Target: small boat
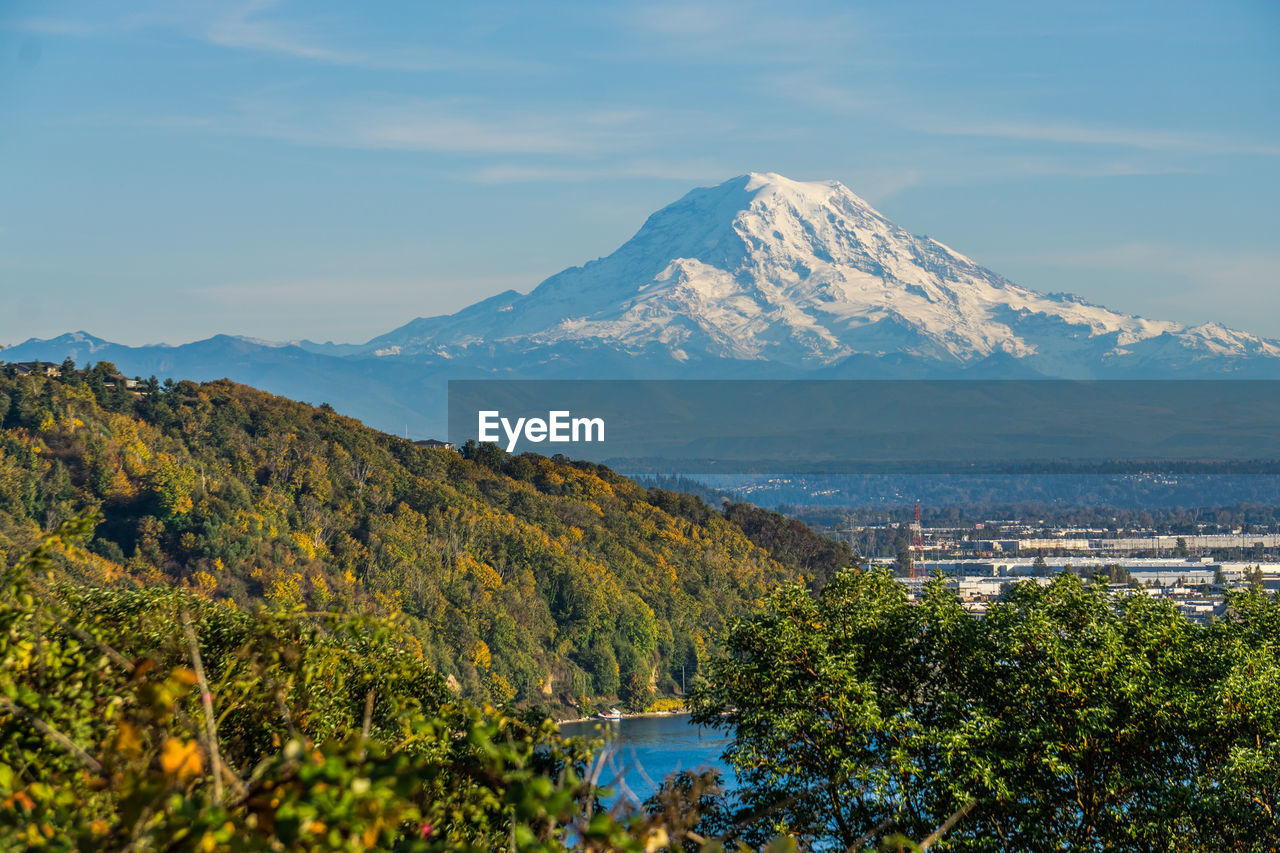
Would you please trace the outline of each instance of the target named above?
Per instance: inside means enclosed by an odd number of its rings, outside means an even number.
[[[596,716],[601,719],[612,720],[621,720],[623,715],[620,710],[616,708],[611,708],[610,710],[599,712]]]

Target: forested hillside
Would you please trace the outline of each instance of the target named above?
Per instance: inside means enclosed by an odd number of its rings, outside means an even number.
[[[321,407],[285,400],[232,382],[147,384],[129,390],[108,362],[86,371],[64,370],[63,377],[0,376],[0,561],[8,566],[62,520],[90,510],[100,517],[86,557],[64,567],[71,580],[127,585],[176,585],[205,597],[247,604],[261,599],[302,609],[400,612],[433,666],[470,697],[568,704],[579,697],[615,697],[641,705],[656,691],[673,691],[699,671],[727,621],[781,580],[803,575],[818,582],[842,561],[843,552],[803,541],[805,531],[789,530],[777,560],[757,544],[787,525],[779,515],[751,516],[751,535],[697,499],[641,487],[603,467],[529,455],[510,457],[491,446],[429,451]]]

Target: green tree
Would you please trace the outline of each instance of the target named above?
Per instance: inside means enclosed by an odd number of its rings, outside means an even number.
[[[1189,622],[1169,605],[1140,596],[1113,598],[1105,588],[1063,572],[1050,585],[1017,584],[980,619],[970,617],[939,581],[931,581],[920,604],[912,605],[888,572],[840,572],[818,597],[791,585],[772,595],[758,614],[735,625],[692,701],[695,721],[733,734],[726,756],[744,785],[736,807],[753,841],[785,828],[816,848],[844,849],[890,833],[920,839],[960,814],[938,849],[994,850],[1264,850],[1264,839],[1280,837],[1280,671],[1280,607],[1273,596],[1233,596],[1227,619],[1205,627]]]
[[[633,713],[642,712],[652,704],[655,697],[655,693],[643,672],[632,669],[623,679],[619,689],[619,698],[626,710]]]
[[[1253,566],[1255,567],[1245,569],[1245,577],[1251,588],[1260,591],[1264,589],[1264,574],[1260,566]]]
[[[914,556],[910,545],[903,539],[897,542],[896,554],[893,566],[893,572],[896,577],[908,577],[911,573],[914,563]]]

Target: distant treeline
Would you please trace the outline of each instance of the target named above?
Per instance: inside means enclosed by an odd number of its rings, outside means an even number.
[[[681,475],[665,475],[645,474],[632,476],[635,482],[646,487],[692,495],[699,498],[710,506],[717,507],[734,500],[734,493],[713,487],[697,479]]]
[[[1018,521],[1051,527],[1095,529],[1119,533],[1138,530],[1154,530],[1171,535],[1194,535],[1204,533],[1225,533],[1238,529],[1274,530],[1280,527],[1280,505],[1238,502],[1229,505],[1179,508],[1155,507],[1142,509],[1102,505],[1087,507],[1061,507],[1041,502],[1001,502],[972,505],[921,505],[921,523],[927,527],[970,527],[995,521]],[[829,530],[841,529],[847,532],[850,525],[859,526],[911,521],[913,510],[911,504],[891,508],[798,506],[784,504],[777,508],[780,513]]]
[[[1280,506],[1280,474],[1265,473],[1259,464],[1253,473],[1168,473],[1158,468],[1146,473],[1124,473],[884,474],[803,474],[749,478],[742,475],[713,475],[705,478],[711,488],[731,490],[761,506],[861,507],[883,512],[909,507],[916,500],[927,506],[980,508],[1016,505],[1041,505],[1068,512],[1079,508],[1114,507],[1137,511],[1160,508],[1178,510],[1195,507],[1227,507],[1237,504]]]

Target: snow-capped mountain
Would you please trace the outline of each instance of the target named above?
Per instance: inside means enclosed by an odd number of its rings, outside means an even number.
[[[1192,327],[1119,313],[1066,294],[1047,295],[1016,285],[936,240],[914,235],[890,221],[839,182],[797,182],[773,173],[754,173],[694,191],[650,216],[634,237],[608,256],[554,275],[525,295],[510,290],[450,315],[418,319],[362,345],[264,342],[224,335],[180,346],[124,347],[79,332],[44,341],[33,339],[1,353],[2,360],[111,360],[125,373],[203,379],[226,376],[310,402],[324,401],[387,431],[440,435],[447,378],[727,378],[1052,377],[1075,378],[1280,378],[1280,343],[1211,323]]]
[[[366,352],[387,356],[463,360],[499,350],[505,358],[579,348],[682,362],[734,361],[804,372],[862,372],[869,359],[904,358],[948,372],[977,364],[1014,363],[1026,372],[1052,376],[1101,376],[1116,372],[1233,372],[1241,360],[1280,359],[1280,344],[1213,324],[1191,327],[1118,313],[1068,295],[1045,295],[1014,284],[934,239],[914,235],[893,223],[839,182],[797,182],[773,173],[754,173],[695,191],[651,216],[637,234],[612,255],[552,276],[527,295],[507,292],[452,315],[418,320],[368,343]]]

